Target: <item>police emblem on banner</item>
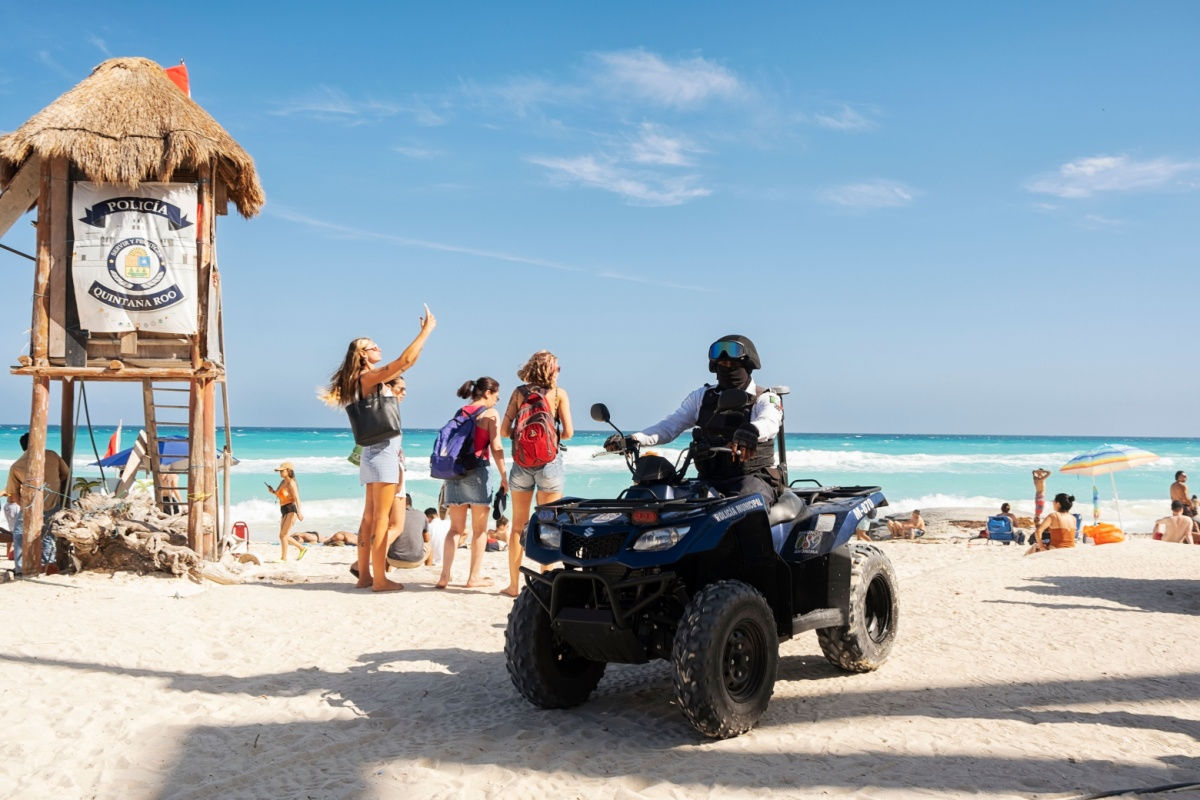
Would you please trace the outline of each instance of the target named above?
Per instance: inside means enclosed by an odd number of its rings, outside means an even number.
[[[74,183],[73,206],[75,245],[72,256],[72,270],[81,327],[96,332],[139,330],[194,334],[196,326],[196,275],[194,218],[196,206],[196,185],[147,183],[134,190],[84,182]]]

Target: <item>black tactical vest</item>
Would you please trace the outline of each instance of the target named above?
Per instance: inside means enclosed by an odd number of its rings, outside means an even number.
[[[750,423],[753,408],[758,398],[769,390],[763,387],[757,387],[757,392],[748,404],[739,412],[727,413],[727,424],[712,430],[710,424],[716,414],[718,401],[721,391],[720,387],[710,386],[703,396],[698,418],[699,431],[694,433],[694,437],[699,443],[714,446],[729,447],[733,433],[739,426]],[[734,461],[730,453],[718,453],[696,458],[697,470],[702,478],[719,480],[753,474],[762,474],[774,465],[775,436],[767,440],[758,442],[754,456],[743,461]]]

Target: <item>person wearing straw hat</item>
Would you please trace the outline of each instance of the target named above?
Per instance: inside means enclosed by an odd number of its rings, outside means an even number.
[[[279,537],[281,544],[281,560],[287,561],[289,545],[299,549],[298,561],[307,554],[307,548],[302,541],[290,534],[290,530],[295,521],[304,521],[300,506],[300,500],[293,463],[287,460],[274,470],[280,474],[281,481],[278,487],[274,488],[267,482],[267,489],[279,500],[280,506],[281,520]]]

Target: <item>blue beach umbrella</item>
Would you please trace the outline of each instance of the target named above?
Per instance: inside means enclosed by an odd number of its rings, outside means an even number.
[[[188,441],[184,438],[167,438],[158,440],[158,447],[161,465],[166,465],[187,459],[188,451]],[[91,462],[92,466],[113,467],[125,467],[132,453],[134,448],[130,447],[96,462]]]
[[[1103,474],[1110,474],[1119,523],[1123,529],[1123,522],[1120,517],[1119,502],[1113,473],[1123,470],[1156,462],[1160,457],[1146,450],[1122,444],[1105,444],[1096,450],[1076,456],[1060,468],[1059,472],[1092,476]],[[1098,491],[1093,481],[1094,519],[1099,520],[1099,506]]]

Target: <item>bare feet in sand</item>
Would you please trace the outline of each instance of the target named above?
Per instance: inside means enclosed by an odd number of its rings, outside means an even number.
[[[356,584],[356,588],[373,588],[373,580],[369,575],[364,577],[360,577]]]
[[[402,584],[389,580],[385,579],[382,585],[372,585],[372,591],[375,592],[399,591],[405,589]]]
[[[494,586],[494,581],[488,577],[483,577],[474,580],[470,580],[465,584],[466,588],[486,588]]]
[[[519,594],[519,588],[512,586],[507,586],[507,587],[500,589],[499,593],[509,597],[516,598]]]

